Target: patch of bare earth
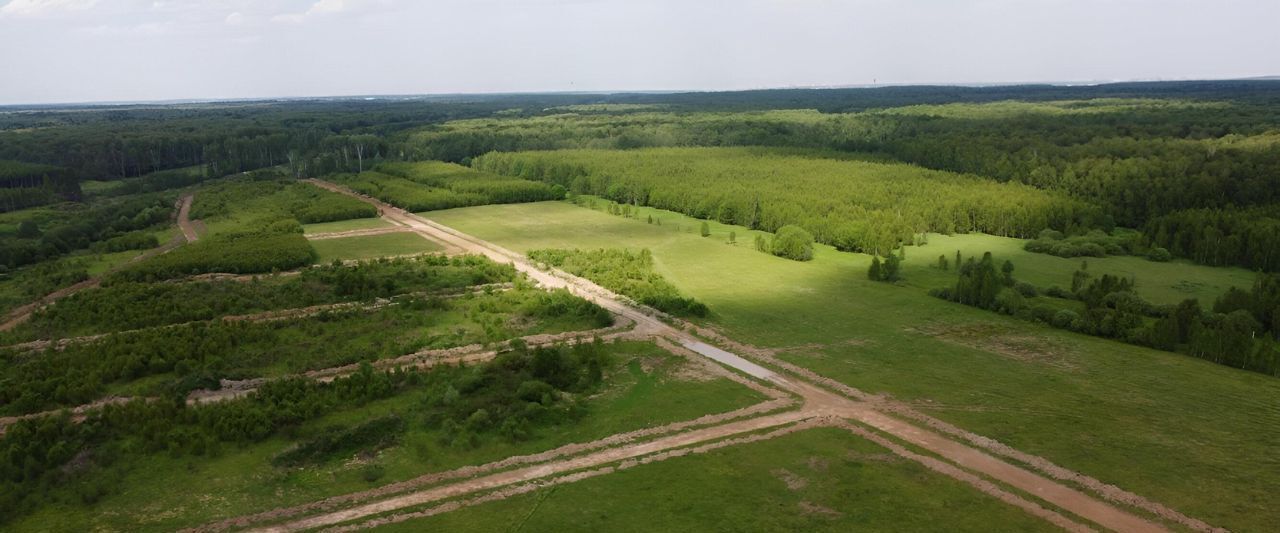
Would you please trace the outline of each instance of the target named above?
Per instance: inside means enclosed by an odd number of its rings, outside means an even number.
[[[981,350],[996,354],[1016,361],[1041,364],[1064,370],[1075,370],[1078,366],[1071,361],[1069,348],[1058,342],[1043,336],[1025,333],[1001,325],[981,322],[965,324],[928,324],[915,329],[920,332],[947,342]]]
[[[778,468],[770,471],[771,475],[783,482],[790,491],[797,491],[803,489],[809,484],[808,480],[784,468]]]

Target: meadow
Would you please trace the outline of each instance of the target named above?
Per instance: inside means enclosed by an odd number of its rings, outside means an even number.
[[[929,235],[930,245],[908,248],[903,270],[906,280],[898,285],[867,281],[870,257],[818,245],[813,261],[798,263],[755,251],[749,244],[755,231],[710,221],[711,236],[700,237],[700,221],[672,212],[640,207],[630,219],[561,202],[485,207],[430,212],[431,219],[518,251],[552,248],[649,248],[655,269],[683,293],[706,304],[712,313],[707,323],[723,329],[731,338],[777,350],[779,357],[870,393],[884,393],[937,417],[1231,529],[1256,529],[1279,518],[1265,502],[1280,486],[1275,478],[1251,475],[1276,463],[1266,451],[1280,442],[1280,419],[1272,408],[1280,399],[1280,383],[1269,377],[1223,367],[1188,357],[1061,331],[931,298],[926,291],[955,276],[935,271],[936,257],[964,244],[966,250],[987,249],[1019,265],[1014,275],[1056,283],[1080,262],[1024,252],[1015,240],[973,234],[950,239]],[[1181,299],[1180,281],[1199,287],[1198,295],[1213,296],[1210,287],[1249,281],[1238,271],[1167,262],[1168,279],[1139,278],[1138,293],[1156,301]],[[1090,271],[1134,269],[1133,257],[1090,258]],[[736,232],[737,244],[728,243],[729,232]],[[646,223],[650,215],[662,225]]]

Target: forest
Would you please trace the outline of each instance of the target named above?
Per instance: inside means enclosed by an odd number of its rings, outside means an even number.
[[[1185,258],[1207,257],[1195,249],[1213,249],[1207,263],[1274,269],[1274,259],[1260,258],[1271,245],[1268,232],[1276,222],[1275,214],[1255,211],[1248,221],[1221,221],[1204,232],[1157,233],[1160,226],[1188,216],[1214,223],[1203,214],[1205,209],[1228,212],[1276,203],[1280,184],[1280,110],[1273,101],[1257,98],[1211,101],[1128,98],[1120,99],[963,103],[863,110],[855,113],[824,113],[797,110],[716,112],[660,111],[649,109],[616,113],[560,113],[519,119],[505,118],[470,119],[426,127],[408,136],[408,152],[416,156],[468,163],[486,153],[583,148],[606,149],[677,146],[771,146],[816,148],[871,154],[925,167],[1058,191],[1099,207],[1103,214],[1086,227],[1053,227],[1063,232],[1109,231],[1117,225],[1146,231],[1147,241]]]
[[[443,162],[425,162],[421,163],[385,163],[378,166],[376,171],[368,171],[357,174],[338,174],[330,176],[332,180],[357,192],[371,196],[411,212],[417,212],[480,205],[527,202],[563,199],[566,195],[563,187],[522,179],[513,179]]]
[[[816,240],[846,250],[884,254],[928,231],[944,233],[978,231],[999,235],[1021,237],[1034,236],[1045,228],[1091,225],[1099,212],[1082,202],[1022,185],[996,183],[971,176],[926,170],[906,165],[858,160],[830,152],[749,148],[665,148],[620,151],[584,150],[503,153],[498,151],[475,159],[472,164],[481,170],[556,183],[575,193],[599,195],[618,202],[662,208],[697,217],[769,231],[793,224],[811,233]]]

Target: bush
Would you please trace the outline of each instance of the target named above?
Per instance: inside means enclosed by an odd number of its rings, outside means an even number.
[[[404,419],[394,414],[366,421],[349,428],[327,428],[314,438],[302,441],[273,458],[272,464],[278,466],[296,466],[319,463],[339,455],[349,454],[361,449],[379,448],[394,442],[405,429]]]
[[[1157,262],[1169,262],[1172,258],[1172,254],[1166,249],[1162,247],[1154,247],[1148,252],[1147,257],[1150,261]]]
[[[797,261],[808,261],[812,259],[814,239],[813,235],[807,231],[797,226],[789,225],[778,228],[769,251],[774,255]]]
[[[1025,299],[1017,291],[1005,289],[999,292],[996,296],[994,304],[994,310],[1009,315],[1013,315],[1022,310],[1025,306]]]
[[[1038,289],[1033,285],[1027,282],[1020,281],[1015,283],[1014,288],[1021,295],[1028,298],[1036,297],[1038,294]]]
[[[1051,325],[1058,328],[1065,329],[1076,329],[1073,325],[1080,320],[1079,314],[1071,310],[1064,309],[1059,311],[1052,317]]]

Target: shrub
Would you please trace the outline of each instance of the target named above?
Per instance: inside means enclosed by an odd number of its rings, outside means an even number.
[[[1075,329],[1074,324],[1080,320],[1080,316],[1075,311],[1064,309],[1059,311],[1052,317],[1051,325],[1058,328],[1065,329]]]
[[[812,259],[814,239],[813,235],[807,231],[797,226],[789,225],[780,228],[776,233],[769,251],[774,255],[797,261],[808,261]]]
[[[1157,262],[1169,262],[1172,258],[1172,254],[1166,249],[1162,247],[1153,247],[1148,253],[1147,257],[1150,261]]]
[[[1038,289],[1033,285],[1027,282],[1020,281],[1015,283],[1014,288],[1018,293],[1027,298],[1036,297],[1038,294]]]

